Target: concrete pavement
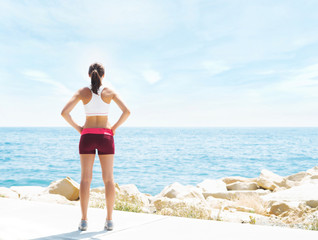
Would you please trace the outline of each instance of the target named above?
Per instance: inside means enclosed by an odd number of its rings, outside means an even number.
[[[318,231],[313,231],[276,227],[234,223],[166,216],[151,214],[114,211],[113,215],[114,225],[114,231],[105,231],[103,227],[106,215],[106,211],[102,209],[89,208],[88,213],[88,218],[89,222],[88,231],[78,231],[77,228],[81,215],[79,206],[75,206],[15,199],[0,198],[0,239],[97,239],[120,240],[130,239],[147,240],[165,239],[200,240],[226,240],[251,239],[256,240],[265,239],[269,240],[280,239],[318,239]]]

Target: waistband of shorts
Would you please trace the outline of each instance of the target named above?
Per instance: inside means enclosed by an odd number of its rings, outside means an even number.
[[[81,135],[88,134],[104,134],[113,136],[113,131],[111,129],[105,128],[84,128],[81,133]]]

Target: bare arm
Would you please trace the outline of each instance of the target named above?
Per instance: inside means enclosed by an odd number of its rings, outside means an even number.
[[[118,95],[118,94],[115,93],[112,99],[119,107],[122,111],[122,113],[119,119],[118,120],[111,128],[114,134],[115,134],[116,129],[122,124],[124,123],[129,116],[130,115],[130,111]]]
[[[80,91],[77,91],[70,100],[65,106],[62,111],[61,114],[64,119],[73,127],[80,133],[81,133],[83,128],[79,126],[79,125],[74,122],[70,114],[70,113],[79,101],[81,100],[80,95]]]

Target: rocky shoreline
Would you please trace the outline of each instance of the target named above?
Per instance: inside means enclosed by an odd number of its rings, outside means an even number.
[[[189,185],[183,185],[177,182],[168,185],[158,194],[154,196],[140,192],[133,183],[119,186],[116,182],[116,197],[114,209],[118,210],[148,213],[222,221],[288,227],[312,230],[318,230],[318,165],[304,172],[300,172],[289,176],[280,176],[268,170],[264,169],[257,178],[248,178],[236,176],[217,179],[207,179],[195,186]],[[79,184],[70,178],[66,177],[53,182],[47,187],[33,186],[15,186],[8,188],[0,187],[0,197],[49,202],[64,204],[79,205]],[[89,207],[105,208],[105,187],[91,188]]]

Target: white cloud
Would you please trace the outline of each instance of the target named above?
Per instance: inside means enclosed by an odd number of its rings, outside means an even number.
[[[293,75],[293,76],[287,79],[276,84],[274,84],[273,88],[285,92],[291,92],[295,94],[300,94],[304,96],[312,96],[316,98],[317,97],[318,85],[318,64],[314,64],[294,71],[289,72]]]
[[[161,79],[160,73],[156,71],[152,70],[146,70],[142,72],[142,74],[145,80],[151,84],[153,84],[157,82]]]
[[[60,38],[65,35],[72,33],[82,37],[97,39],[119,38],[138,39],[150,39],[162,36],[172,28],[169,19],[173,16],[173,12],[168,10],[171,5],[168,1],[164,4],[154,1],[140,0],[120,1],[80,1],[75,4],[73,2],[61,1],[54,5],[43,2],[39,2],[36,4],[29,2],[20,3],[10,2],[0,3],[0,8],[4,10],[4,14],[1,14],[0,19],[2,23],[8,26],[15,22],[19,22],[19,25],[35,34],[52,38]]]
[[[202,67],[206,70],[207,70],[210,75],[214,75],[219,74],[226,71],[230,69],[231,68],[222,61],[203,61],[202,63]]]
[[[69,90],[68,88],[61,83],[57,81],[52,80],[46,73],[41,71],[35,70],[27,70],[22,73],[31,80],[48,84],[55,87],[56,90],[60,93],[68,96],[73,94],[73,91]]]

